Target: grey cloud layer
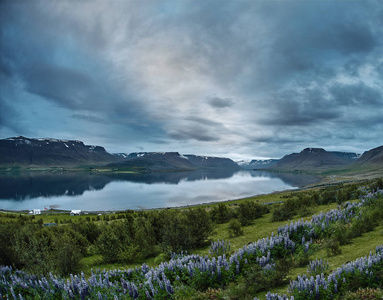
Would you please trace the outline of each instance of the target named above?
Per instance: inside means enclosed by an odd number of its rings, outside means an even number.
[[[77,138],[108,144],[111,150],[122,151],[140,147],[148,151],[173,150],[217,155],[230,153],[247,156],[280,156],[290,151],[299,151],[300,147],[317,146],[364,150],[380,145],[383,137],[381,132],[383,107],[381,80],[383,76],[382,37],[383,4],[379,1],[175,1],[101,1],[83,2],[63,1],[52,3],[44,1],[22,2],[1,2],[0,57],[0,133],[4,138],[11,134],[39,134],[54,136],[58,132],[66,137],[77,134]],[[32,108],[38,113],[39,121],[25,110]],[[42,111],[48,108],[56,115],[52,118]],[[369,137],[369,142],[357,142],[362,137]]]

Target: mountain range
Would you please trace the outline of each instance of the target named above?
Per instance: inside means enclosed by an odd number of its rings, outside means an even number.
[[[121,159],[108,153],[103,147],[97,146],[86,145],[82,142],[77,140],[62,140],[47,138],[43,138],[35,139],[19,136],[0,140],[0,165],[42,166],[70,166],[100,164],[105,164],[115,162]]]
[[[19,136],[0,140],[0,166],[10,167],[14,166],[33,167],[70,167],[90,165],[103,166],[109,168],[129,168],[141,171],[173,171],[205,169],[222,169],[239,170],[240,168],[235,162],[228,158],[191,155],[182,155],[177,152],[140,152],[127,154],[123,153],[113,154],[108,153],[103,147],[86,145],[82,142],[77,140],[63,140],[48,138],[42,138],[36,139]]]
[[[293,153],[285,156],[280,160],[269,168],[271,169],[286,170],[286,171],[303,170],[322,169],[332,167],[336,167],[350,164],[356,161],[359,155],[355,153],[333,152],[329,152],[321,148],[306,148],[299,153]]]
[[[177,152],[137,152],[139,153],[122,154],[120,153],[116,155],[119,157],[124,157],[124,160],[110,165],[110,166],[117,167],[144,168],[145,170],[154,171],[183,170],[191,170],[213,168],[215,169],[219,168],[235,170],[239,170],[240,168],[235,162],[228,158],[215,157],[191,155],[182,155]]]
[[[250,169],[261,169],[286,172],[299,171],[313,171],[330,170],[334,168],[347,168],[383,169],[383,145],[365,152],[361,155],[356,153],[346,152],[335,152],[327,151],[321,148],[306,148],[299,153],[294,153],[287,155],[280,159],[256,160],[235,162],[228,158],[201,156],[189,154],[183,155],[177,152],[139,152],[110,154],[103,147],[87,145],[77,140],[63,140],[47,138],[34,139],[19,136],[0,140],[0,166],[5,167],[19,166],[24,167],[39,167],[44,166],[52,167],[101,166],[111,169],[130,169],[147,172],[158,171],[186,171],[204,169],[224,169],[231,170]]]
[[[336,168],[339,170],[346,168],[350,170],[355,169],[383,169],[383,146],[366,151],[361,155],[356,153],[342,152],[330,152],[320,148],[307,148],[298,153],[293,153],[285,156],[268,169],[270,170],[287,171],[313,171],[330,170]]]

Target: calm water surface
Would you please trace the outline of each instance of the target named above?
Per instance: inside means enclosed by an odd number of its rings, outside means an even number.
[[[78,173],[43,173],[38,172],[13,175],[0,175],[0,209],[14,210],[56,208],[67,210],[78,209],[89,211],[143,209],[182,206],[235,199],[294,188],[319,181],[317,177],[288,174],[278,174],[256,171],[204,170],[189,172],[134,174],[111,174],[105,175]]]

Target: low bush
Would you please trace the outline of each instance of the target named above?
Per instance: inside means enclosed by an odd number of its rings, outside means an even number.
[[[238,236],[243,235],[243,231],[241,227],[241,223],[236,219],[231,219],[228,226],[229,235],[230,237],[234,237]]]
[[[235,217],[235,212],[233,209],[229,209],[228,206],[222,203],[217,204],[219,205],[214,206],[210,212],[210,217],[212,221],[218,224],[227,223],[231,218]]]
[[[287,280],[287,276],[292,265],[291,260],[287,259],[281,259],[276,262],[275,269],[273,269],[266,271],[262,269],[258,265],[254,265],[247,269],[242,277],[239,279],[238,284],[241,287],[238,289],[232,286],[231,287],[237,294],[237,298],[233,299],[253,299],[253,297],[249,297],[250,295],[254,295],[260,292],[285,284]],[[232,292],[228,291],[229,295]]]
[[[283,221],[285,221],[292,218],[294,216],[295,212],[295,211],[291,204],[290,206],[287,201],[287,203],[280,204],[280,205],[273,210],[272,215],[272,219],[271,217],[272,222]]]
[[[359,288],[357,291],[353,292],[346,292],[344,296],[340,299],[345,300],[349,300],[368,299],[382,299],[383,297],[383,290],[380,288]]]
[[[300,217],[304,217],[309,216],[313,214],[313,209],[311,207],[307,206],[304,206],[300,208],[297,212]]]
[[[341,250],[339,241],[336,240],[332,238],[330,238],[325,240],[324,245],[323,245],[327,252],[327,256],[334,256],[338,255],[342,253],[342,250]]]
[[[269,212],[269,210],[267,206],[263,205],[261,205],[252,201],[246,201],[242,203],[241,203],[237,209],[237,213],[240,223],[241,221],[242,226],[246,226],[252,224],[253,220],[259,218],[264,214]]]
[[[338,223],[334,225],[332,230],[333,230],[330,234],[332,239],[337,242],[339,242],[340,245],[343,245],[351,243],[352,236],[351,231],[351,230],[347,224],[342,223]]]

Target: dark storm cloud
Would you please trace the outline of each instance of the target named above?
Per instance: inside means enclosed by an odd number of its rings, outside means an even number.
[[[308,126],[308,125],[335,119],[340,116],[340,112],[337,106],[332,103],[326,96],[323,89],[316,88],[314,89],[304,89],[301,91],[292,90],[282,91],[278,94],[274,94],[271,102],[270,103],[270,110],[268,115],[260,118],[260,122],[263,124],[286,126]]]
[[[209,104],[213,107],[218,108],[223,108],[230,107],[234,104],[232,99],[228,98],[212,97],[208,99]]]
[[[44,134],[48,128],[63,133],[74,132],[119,146],[122,136],[129,143],[154,151],[150,146],[175,149],[181,145],[201,153],[237,151],[249,155],[281,156],[279,152],[314,143],[329,145],[349,143],[352,137],[368,136],[372,140],[381,138],[379,115],[383,114],[381,81],[383,77],[382,36],[383,3],[379,1],[175,1],[62,1],[53,2],[39,1],[1,2],[0,21],[0,79],[0,134],[11,132],[22,134],[28,130]],[[39,118],[32,116],[31,111],[37,111]]]
[[[378,44],[379,40],[374,35],[371,28],[366,24],[357,23],[351,21],[353,20],[348,20],[348,23],[337,24],[338,28],[333,32],[330,33],[328,39],[329,43],[333,45],[334,49],[338,51],[346,54],[357,53],[367,53],[374,49]]]
[[[275,7],[269,9],[261,17],[264,22],[262,30],[266,31],[270,36],[263,36],[265,40],[254,39],[247,42],[247,46],[252,50],[253,59],[249,61],[245,58],[238,58],[250,65],[248,88],[252,93],[256,89],[280,89],[285,84],[294,80],[300,85],[306,84],[311,81],[325,82],[334,78],[337,74],[337,68],[352,59],[359,66],[364,64],[367,54],[371,53],[381,44],[380,33],[370,22],[365,21],[371,17],[373,8],[370,1],[366,3],[359,1],[348,2],[326,1],[288,1],[276,4],[272,1],[267,5]]]
[[[16,131],[23,131],[27,133],[31,133],[29,130],[25,129],[19,121],[20,120],[20,116],[16,110],[4,100],[4,99],[0,92],[0,128],[3,127]]]
[[[63,106],[74,110],[88,108],[89,106],[89,100],[91,99],[92,103],[97,105],[99,94],[98,87],[91,77],[76,70],[49,65],[41,65],[34,67],[29,71],[26,69],[24,77],[30,92],[52,100]]]
[[[343,106],[374,106],[383,104],[382,98],[382,94],[380,90],[368,86],[362,82],[354,84],[337,84],[330,88],[330,91],[333,97],[336,104]]]
[[[252,140],[252,142],[261,143],[273,144],[277,145],[281,143],[285,143],[294,144],[301,143],[305,141],[303,138],[297,138],[293,139],[290,137],[283,137],[279,135],[269,135],[271,136],[258,137],[254,137]]]
[[[168,135],[173,139],[178,140],[194,140],[202,142],[214,142],[219,140],[219,137],[218,137],[211,133],[207,132],[205,127],[195,125],[189,127],[185,126],[181,128],[175,128],[171,130],[170,131]]]
[[[377,66],[376,64],[375,70],[380,79],[383,79],[383,62],[381,64],[380,62]]]
[[[5,60],[5,57],[1,55],[0,58],[0,76],[12,77],[12,72]],[[5,79],[4,77],[3,80]],[[1,50],[1,46],[0,48]]]
[[[143,126],[136,126],[137,123],[143,123],[150,126],[154,124],[153,120],[143,118],[144,112],[139,98],[133,88],[129,90],[129,82],[119,82],[118,77],[108,64],[98,57],[98,52],[103,49],[104,45],[101,38],[102,34],[96,30],[87,30],[80,21],[69,17],[54,5],[51,8],[53,14],[46,14],[46,10],[51,4],[44,5],[44,2],[37,1],[34,3],[10,3],[2,6],[1,18],[2,22],[1,31],[1,69],[9,79],[9,85],[18,87],[18,93],[23,93],[23,97],[36,96],[56,106],[75,112],[74,119],[100,124],[129,126],[133,124],[135,135],[139,137],[148,132]],[[23,110],[19,97],[15,97],[15,93],[8,93],[9,89],[4,88],[9,104],[8,110]],[[21,127],[31,121],[26,119],[14,131],[21,133],[31,126]],[[4,118],[4,127],[15,128],[14,123],[10,118]],[[41,111],[42,107],[35,103],[36,110]],[[64,116],[56,115],[58,122]],[[39,121],[35,121],[35,126],[40,126]],[[152,131],[158,133],[157,127]],[[124,94],[120,91],[125,88]],[[65,124],[63,119],[60,124]]]
[[[189,116],[191,117],[187,117],[185,120],[191,121],[198,124],[202,124],[207,126],[210,127],[222,127],[223,125],[222,123],[218,122],[212,121],[208,119],[203,118],[194,116]]]
[[[151,140],[150,142],[154,144],[161,145],[166,145],[171,144],[167,141],[161,140]]]

